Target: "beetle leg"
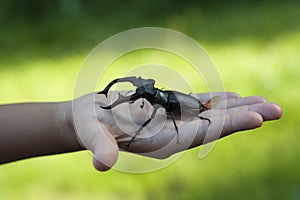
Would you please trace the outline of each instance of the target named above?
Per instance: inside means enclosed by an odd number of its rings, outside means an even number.
[[[143,129],[143,128],[147,126],[155,116],[157,112],[157,111],[160,106],[153,106],[154,109],[153,110],[151,115],[149,119],[142,124],[135,132],[134,136],[132,137],[130,141],[126,146],[129,148],[130,144],[133,142],[136,137]]]
[[[177,133],[177,143],[180,144],[179,139],[178,127],[175,120],[174,113],[173,112],[169,112],[169,116],[170,115],[172,120]]]
[[[208,127],[211,123],[211,120],[207,118],[200,116],[197,115],[196,117],[200,118],[199,119],[208,121]]]
[[[204,120],[208,121],[208,127],[211,123],[211,120],[209,118],[203,117],[188,111],[183,111],[189,114],[202,120]]]

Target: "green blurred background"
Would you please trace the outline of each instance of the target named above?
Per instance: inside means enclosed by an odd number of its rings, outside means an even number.
[[[72,99],[75,79],[82,63],[87,55],[98,43],[111,36],[125,30],[138,27],[153,26],[170,28],[186,34],[198,41],[208,52],[216,64],[223,79],[226,90],[238,92],[243,96],[252,95],[260,95],[282,106],[284,114],[281,120],[265,123],[262,128],[236,134],[221,140],[207,157],[202,160],[198,159],[199,148],[190,150],[172,165],[156,172],[144,174],[128,174],[114,170],[104,173],[97,172],[91,165],[91,155],[87,152],[81,152],[30,159],[0,166],[0,199],[168,199],[300,199],[300,177],[299,166],[300,162],[298,105],[300,94],[296,87],[300,84],[299,76],[300,58],[300,1],[236,1],[230,0],[223,3],[216,1],[147,1],[130,1],[54,0],[50,1],[28,0],[0,0],[0,104],[29,101],[60,101]]]

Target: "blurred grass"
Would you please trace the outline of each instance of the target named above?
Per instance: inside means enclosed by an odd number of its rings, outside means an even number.
[[[266,123],[259,129],[236,134],[221,140],[206,159],[199,160],[197,156],[199,148],[190,150],[171,166],[152,173],[137,175],[123,173],[113,170],[106,173],[98,173],[92,168],[90,153],[84,152],[38,158],[2,165],[0,175],[0,199],[228,199],[300,199],[299,149],[298,122],[299,110],[297,104],[300,97],[297,87],[300,83],[299,77],[300,27],[298,20],[300,13],[300,3],[292,1],[270,3],[266,1],[257,3],[229,1],[227,5],[222,5],[213,1],[211,4],[183,3],[177,5],[164,3],[154,4],[146,3],[141,6],[134,4],[120,3],[115,6],[106,2],[100,7],[93,6],[91,15],[87,14],[89,9],[76,10],[76,5],[65,17],[57,18],[54,13],[43,13],[50,16],[37,22],[28,17],[20,18],[11,15],[11,20],[5,20],[4,27],[0,32],[0,103],[8,103],[30,101],[62,101],[72,98],[74,82],[81,64],[90,50],[106,37],[126,29],[141,26],[161,26],[175,29],[193,37],[204,46],[216,64],[224,82],[225,89],[237,92],[244,96],[251,95],[260,95],[282,106],[284,114],[280,121]],[[62,7],[71,1],[58,1]],[[23,4],[25,12],[29,9]],[[96,15],[97,8],[101,14]],[[137,11],[129,13],[128,9]],[[22,11],[22,7],[15,10]],[[170,8],[162,12],[165,8]]]

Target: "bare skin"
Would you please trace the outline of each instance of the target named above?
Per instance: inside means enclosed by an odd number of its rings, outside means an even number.
[[[110,169],[118,159],[118,153],[120,149],[145,156],[161,159],[168,157],[175,153],[207,143],[237,132],[260,127],[264,121],[279,119],[282,114],[281,108],[277,105],[266,101],[263,97],[253,96],[241,98],[237,93],[226,92],[228,93],[200,94],[194,94],[202,102],[206,102],[213,96],[219,96],[218,101],[212,103],[214,108],[199,114],[212,120],[209,127],[207,121],[188,116],[184,116],[176,121],[179,128],[179,144],[176,139],[177,134],[171,119],[167,118],[163,108],[159,109],[157,114],[153,120],[132,143],[129,148],[125,145],[131,140],[134,131],[150,116],[152,107],[146,103],[143,109],[140,108],[141,100],[132,104],[124,103],[111,110],[100,109],[100,105],[107,105],[111,102],[103,95],[92,93],[71,101],[56,103],[29,103],[4,105],[0,106],[0,163],[6,163],[32,157],[77,151],[86,149],[92,151],[94,155],[93,164],[96,169],[102,171]],[[109,93],[110,96],[117,93]]]

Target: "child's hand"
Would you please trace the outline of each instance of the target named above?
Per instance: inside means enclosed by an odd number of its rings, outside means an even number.
[[[160,108],[156,116],[141,132],[133,141],[128,148],[127,146],[135,132],[149,117],[153,108],[145,100],[145,105],[143,109],[140,108],[141,100],[136,101],[132,104],[126,103],[120,105],[110,110],[106,110],[99,107],[110,104],[114,99],[110,100],[110,96],[116,96],[116,93],[110,93],[108,99],[103,95],[98,95],[94,93],[81,97],[73,101],[73,108],[67,117],[72,120],[72,112],[75,119],[68,123],[75,127],[79,142],[87,149],[94,153],[94,164],[95,168],[102,171],[107,170],[113,166],[118,158],[118,149],[121,148],[126,151],[142,154],[142,155],[157,158],[166,158],[177,152],[201,145],[201,144],[213,141],[236,132],[260,127],[264,121],[278,119],[281,117],[282,112],[280,107],[275,104],[269,103],[263,98],[254,96],[242,98],[238,95],[234,93],[227,93],[201,94],[195,95],[203,102],[208,101],[213,96],[221,96],[213,105],[212,109],[198,114],[210,119],[212,123],[208,126],[207,120],[201,120],[195,117],[186,116],[182,116],[182,119],[175,121],[179,128],[178,133],[179,144],[177,141],[177,133],[174,127],[173,121],[167,117],[163,108]]]

